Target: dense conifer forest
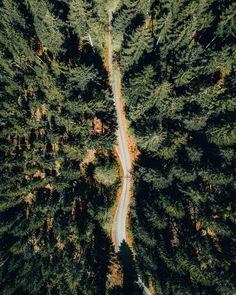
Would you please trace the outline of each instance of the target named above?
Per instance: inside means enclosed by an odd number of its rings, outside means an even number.
[[[112,153],[115,140],[114,131],[116,127],[112,96],[107,81],[107,75],[99,53],[102,49],[102,44],[95,52],[89,44],[86,31],[88,26],[100,19],[98,9],[94,8],[93,16],[85,1],[27,1],[3,0],[0,8],[1,110],[1,136],[1,177],[0,186],[1,194],[0,209],[1,215],[0,246],[0,294],[104,294],[109,263],[113,250],[108,234],[105,230],[107,211],[113,202],[118,179],[117,170]]]
[[[235,203],[236,89],[235,65],[236,57],[236,3],[232,0],[41,0],[0,0],[0,291],[2,295],[59,294],[144,294],[135,282],[140,278],[154,295],[236,295],[236,207]],[[117,116],[107,62],[107,38],[109,32],[112,36],[113,53],[112,60],[121,74],[122,94],[129,132],[136,143],[137,155],[134,165],[131,207],[128,218],[130,249],[124,242],[116,256],[111,233],[122,175],[117,153]],[[112,18],[109,26],[109,8]]]
[[[115,26],[124,33],[119,57],[123,76],[123,93],[125,98],[127,116],[136,138],[141,155],[135,166],[135,188],[132,215],[132,227],[139,268],[148,283],[154,287],[156,294],[223,294],[232,295],[236,293],[235,226],[236,221],[235,210],[235,181],[236,107],[235,92],[236,88],[235,69],[236,52],[235,41],[235,27],[236,7],[234,1],[203,1],[171,1],[149,1],[150,5],[145,14],[140,8],[139,1],[132,1],[127,5],[120,7],[114,22]]]

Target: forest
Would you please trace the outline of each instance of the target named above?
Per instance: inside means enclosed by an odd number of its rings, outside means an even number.
[[[123,84],[123,93],[126,104],[126,111],[130,126],[137,140],[140,156],[135,165],[135,188],[132,206],[132,229],[139,268],[147,283],[154,288],[156,294],[213,294],[232,295],[236,293],[235,226],[236,221],[235,208],[235,183],[236,107],[235,92],[236,88],[235,69],[236,52],[235,41],[235,30],[236,6],[234,1],[191,1],[171,1],[152,1],[146,11],[137,3],[141,1],[130,1],[130,5],[123,5],[116,14],[114,25],[118,32],[123,31],[119,55]]]
[[[24,1],[6,0],[1,2],[0,14],[1,106],[0,113],[1,117],[0,150],[1,161],[0,240],[0,294],[105,294],[108,269],[113,250],[106,227],[109,210],[113,202],[115,189],[119,181],[117,169],[113,154],[116,123],[111,93],[107,80],[107,74],[98,51],[94,51],[85,39],[88,9],[85,1],[83,11],[80,5],[83,1],[66,2],[56,1]],[[94,7],[94,18],[88,21],[90,25],[98,19],[99,7]],[[78,13],[82,18],[77,18]]]
[[[236,3],[232,0],[6,0],[0,0],[0,291],[4,295],[59,294],[118,295],[149,294],[137,283],[140,278],[152,295],[236,295],[236,206],[235,202],[236,90]],[[122,169],[117,148],[118,113],[115,105],[108,59],[107,39],[110,35],[113,48],[112,61],[121,77],[121,92],[129,135],[136,142],[137,156],[132,163],[132,179],[130,208],[127,219],[129,238],[120,245],[120,251],[115,253],[112,233],[122,184]]]

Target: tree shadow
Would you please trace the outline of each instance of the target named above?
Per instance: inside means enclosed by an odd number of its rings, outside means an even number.
[[[131,250],[125,240],[124,239],[120,246],[118,253],[117,252],[120,261],[123,268],[124,279],[123,283],[123,287],[118,288],[114,289],[111,293],[112,295],[116,294],[133,295],[141,295],[143,294],[143,290],[137,282],[138,282],[138,275],[136,265],[133,254]]]

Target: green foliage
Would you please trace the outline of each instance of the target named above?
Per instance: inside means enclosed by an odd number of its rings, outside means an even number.
[[[92,41],[92,45],[96,48],[100,50],[104,50],[105,44],[105,32],[107,28],[108,16],[106,12],[106,3],[98,0],[94,1],[77,0],[66,0],[69,6],[69,10],[68,19],[70,25],[73,30],[82,40],[86,40],[87,43]]]
[[[111,207],[115,193],[116,182],[111,180],[108,187],[103,183],[97,184],[95,175],[91,175],[88,168],[90,164],[87,159],[88,151],[94,150],[94,169],[102,173],[109,173],[115,169],[111,153],[115,137],[114,132],[116,127],[113,104],[106,74],[99,56],[85,48],[78,46],[80,35],[74,36],[70,24],[65,21],[73,11],[68,10],[68,5],[62,1],[10,1],[1,2],[0,19],[0,59],[1,63],[0,94],[0,163],[0,221],[1,225],[0,236],[0,284],[1,294],[104,294],[106,290],[106,281],[110,256],[113,251],[110,240],[104,232],[102,216]],[[96,133],[93,122],[97,117],[107,128]],[[104,165],[97,160],[101,152],[111,158],[109,165]]]
[[[235,20],[235,6],[233,1],[197,1],[193,0],[172,1],[152,1],[149,13],[140,17],[135,14],[126,21],[131,25],[126,24],[121,30],[124,36],[120,53],[121,67],[123,78],[123,91],[129,123],[135,136],[141,154],[135,168],[135,202],[132,209],[133,231],[139,268],[147,282],[153,286],[157,294],[234,294],[236,289],[235,281],[234,262],[231,258],[235,256],[235,203],[233,199],[235,192],[235,79],[235,35],[232,30]],[[126,11],[133,8],[132,4],[126,3]]]
[[[132,205],[132,227],[138,266],[137,271],[130,250],[124,242],[120,255],[126,276],[123,290],[117,288],[117,292],[140,294],[140,289],[135,282],[140,272],[144,281],[154,287],[156,294],[203,294],[235,295],[235,241],[235,154],[236,134],[235,111],[236,107],[235,96],[236,85],[235,74],[235,1],[199,0],[123,0],[117,1],[53,0],[2,0],[0,6],[0,182],[0,287],[3,294],[106,294],[109,262],[111,257],[112,247],[106,232],[109,227],[106,223],[112,206],[119,177],[119,170],[112,155],[116,126],[111,91],[100,54],[105,59],[106,33],[111,29],[112,43],[121,72],[127,117],[141,153],[135,167],[135,199]],[[109,29],[109,11],[112,11],[112,23]]]
[[[95,172],[95,173],[94,177],[97,182],[106,186],[110,186],[116,184],[118,180],[118,171],[114,169],[114,166],[108,165],[110,166],[106,166],[96,167]]]
[[[153,45],[153,41],[152,34],[150,30],[143,27],[140,27],[132,34],[127,42],[127,47],[123,48],[121,52],[122,53],[121,64],[123,71],[126,71],[132,65],[138,63],[139,60],[143,53],[147,53],[151,52]]]

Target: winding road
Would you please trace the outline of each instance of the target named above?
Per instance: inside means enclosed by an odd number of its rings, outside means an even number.
[[[116,111],[117,114],[118,126],[117,134],[119,150],[119,156],[120,160],[123,170],[124,175],[122,189],[121,197],[119,203],[114,223],[114,233],[115,251],[118,252],[122,242],[127,240],[126,228],[126,224],[129,206],[130,201],[131,183],[130,174],[132,166],[127,138],[125,131],[124,121],[125,119],[121,109],[121,94],[119,90],[120,84],[120,71],[113,61],[112,31],[112,12],[110,9],[109,14],[108,54],[109,69],[110,77],[110,83],[112,88]],[[151,295],[150,291],[144,284],[139,277],[138,283],[143,289],[143,294],[147,295]]]
[[[117,253],[123,240],[127,241],[126,240],[126,222],[128,211],[129,204],[131,183],[130,180],[130,172],[132,167],[127,140],[125,133],[125,129],[124,125],[122,121],[122,114],[120,104],[119,81],[120,77],[119,76],[120,74],[118,68],[114,66],[113,59],[112,41],[111,34],[111,23],[112,13],[109,13],[110,28],[108,49],[109,61],[109,65],[110,81],[112,88],[115,105],[117,115],[118,125],[117,135],[119,148],[119,155],[121,164],[123,169],[124,177],[120,202],[117,210],[115,226],[114,229],[115,249]]]

